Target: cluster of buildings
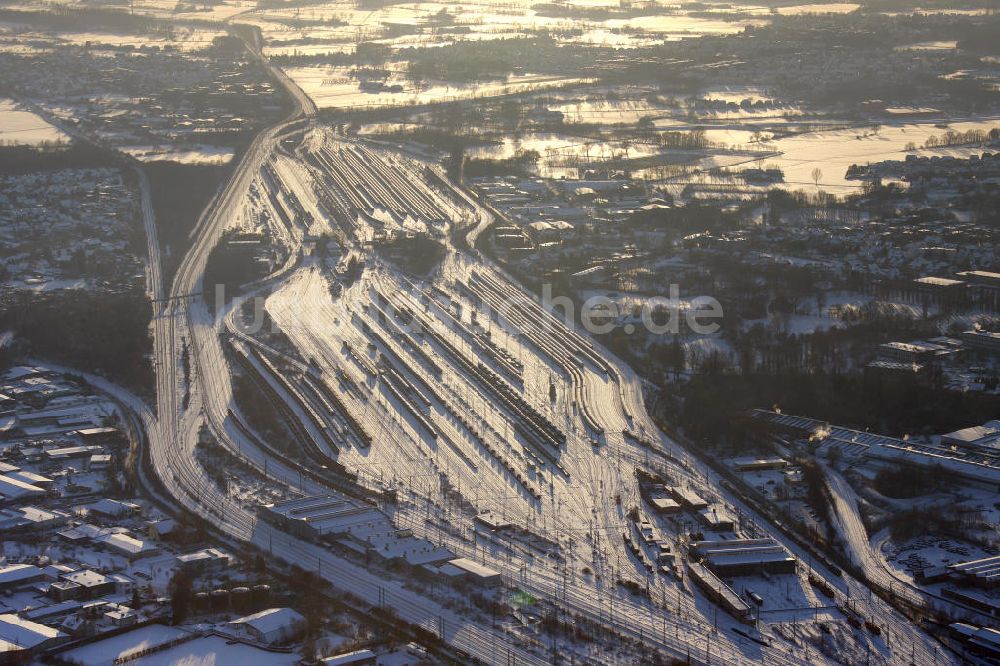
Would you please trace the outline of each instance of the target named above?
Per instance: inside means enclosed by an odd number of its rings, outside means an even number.
[[[134,501],[112,496],[122,461],[128,452],[127,437],[115,424],[119,418],[116,407],[104,397],[93,394],[77,380],[40,366],[17,366],[0,375],[0,537],[4,545],[4,557],[0,561],[0,652],[3,660],[24,661],[41,652],[92,640],[147,623],[165,612],[170,579],[178,571],[209,584],[233,575],[233,557],[217,548],[182,547],[170,541],[178,528],[176,522]],[[267,643],[273,619],[251,617],[234,629]],[[226,603],[206,607],[249,611],[251,606],[234,600],[252,595],[237,588],[216,590]],[[267,602],[269,595],[255,589],[253,597],[260,603]]]
[[[944,584],[940,591],[943,596],[959,604],[976,610],[985,615],[995,618],[1000,617],[1000,556],[996,555],[978,559],[963,561],[942,566],[926,568],[918,572],[917,580],[924,585]]]
[[[732,532],[738,528],[738,520],[723,503],[707,501],[690,489],[677,486],[668,486],[661,484],[640,484],[640,492],[655,514],[682,520],[693,519],[692,525],[696,525],[703,531],[722,533]]]
[[[977,308],[991,312],[1000,311],[1000,273],[994,271],[978,270],[958,271],[953,277],[933,276],[924,276],[913,280],[913,289],[919,296],[921,302],[936,305],[944,309]],[[946,248],[937,248],[936,251],[946,253]],[[998,349],[994,345],[993,352]]]
[[[980,154],[973,154],[966,157],[957,157],[949,155],[922,155],[912,152],[903,160],[891,160],[858,167],[854,175],[859,178],[875,178],[883,180],[897,180],[906,182],[913,193],[927,194],[940,199],[954,199],[963,195],[984,191],[988,188],[1000,186],[1000,152],[985,151]],[[1000,140],[1000,130],[995,129],[987,137],[992,136],[994,141]]]
[[[75,33],[31,35],[32,48],[25,51],[18,31],[10,31],[0,39],[0,67],[10,90],[25,98],[44,99],[43,105],[57,109],[63,120],[115,146],[125,148],[160,146],[167,153],[205,144],[234,146],[242,140],[242,135],[267,118],[279,116],[282,104],[262,67],[240,49],[223,48],[208,41],[199,49],[165,49],[120,43],[129,41],[125,31],[117,35],[88,34],[74,41]],[[145,35],[140,31],[132,38],[141,41]]]
[[[132,253],[128,238],[138,222],[138,198],[121,171],[113,168],[85,169],[72,168],[15,175],[0,175],[0,263],[4,290],[48,290],[60,288],[142,287],[144,278],[141,260]]]
[[[98,395],[93,395],[77,381],[44,368],[20,366],[8,370],[0,379],[0,502],[7,524],[15,527],[31,520],[48,521],[50,512],[39,510],[37,503],[99,492],[103,487],[116,458],[123,454],[125,439],[122,432],[111,423],[117,422],[117,411],[113,403]]]
[[[483,202],[503,213],[512,224],[494,228],[494,238],[498,247],[514,253],[555,247],[593,229],[615,229],[638,209],[658,203],[650,200],[647,189],[641,182],[627,178],[622,172],[585,172],[582,178],[574,180],[546,180],[539,178],[521,178],[512,176],[479,178],[471,183]]]
[[[681,540],[687,547],[679,552],[672,552],[669,541],[659,539],[656,527],[651,522],[643,520],[636,523],[636,529],[641,543],[657,552],[656,562],[664,573],[681,576],[682,562],[686,562],[687,571],[694,583],[715,603],[728,613],[743,621],[750,621],[754,606],[733,589],[727,580],[740,577],[769,577],[797,573],[797,560],[777,540],[763,534],[756,525],[743,525],[738,516],[733,516],[725,504],[709,502],[689,488],[642,481],[639,490],[652,514],[671,523],[678,531],[688,535]],[[784,472],[786,465],[772,460],[747,459],[744,463],[748,469],[763,469]],[[642,559],[642,549],[626,536],[626,541],[636,556]],[[760,597],[750,598],[758,608],[763,602]],[[749,537],[743,534],[745,528],[755,536]]]
[[[955,337],[941,336],[920,340],[894,341],[880,344],[876,350],[876,357],[865,366],[865,375],[883,380],[911,380],[927,383],[937,379],[946,389],[964,392],[1000,392],[1000,333],[971,328]]]
[[[904,463],[924,467],[938,467],[964,483],[1000,493],[1000,452],[993,447],[975,445],[981,438],[966,440],[961,431],[937,437],[919,439],[910,437],[903,439],[832,425],[820,420],[765,410],[754,410],[753,417],[768,425],[779,437],[783,436],[789,444],[808,443],[818,455],[825,455],[834,448],[843,459],[893,465]]]
[[[386,515],[373,506],[341,496],[309,496],[262,506],[259,510],[262,518],[280,528],[301,538],[340,545],[359,554],[384,560],[400,560],[447,580],[465,580],[479,586],[492,587],[502,583],[499,572],[468,559],[457,557],[451,550],[414,535],[411,530],[397,528]]]

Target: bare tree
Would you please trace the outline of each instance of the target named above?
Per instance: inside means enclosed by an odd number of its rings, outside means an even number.
[[[823,178],[823,173],[821,169],[817,167],[812,170],[811,175],[814,182],[818,188],[819,181]]]

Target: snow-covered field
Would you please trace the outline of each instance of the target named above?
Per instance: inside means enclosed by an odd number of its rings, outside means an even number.
[[[109,638],[82,646],[66,652],[64,656],[83,666],[110,666],[115,660],[137,652],[158,646],[188,635],[187,631],[180,628],[157,624],[152,624]]]
[[[12,100],[0,98],[0,145],[27,145],[31,146],[46,143],[66,143],[70,138],[36,114],[21,108]]]
[[[121,148],[124,152],[143,162],[153,162],[168,161],[191,165],[223,165],[231,161],[234,155],[234,149],[230,147],[204,145],[190,146],[178,146],[159,147],[149,146],[128,146]]]
[[[148,655],[132,662],[138,666],[226,666],[238,664],[260,666],[292,666],[300,663],[300,657],[296,652],[285,653],[268,651],[248,645],[231,642],[225,638],[213,635],[195,639],[165,650]]]
[[[812,132],[774,140],[766,146],[782,154],[766,159],[766,165],[783,169],[786,185],[794,189],[817,190],[812,173],[816,168],[821,171],[818,188],[836,194],[842,194],[861,188],[861,181],[848,181],[845,177],[848,168],[853,164],[861,165],[888,160],[902,160],[908,155],[965,157],[983,152],[983,146],[962,146],[906,151],[907,145],[912,143],[920,148],[928,138],[940,136],[949,130],[963,132],[975,129],[988,131],[995,127],[1000,127],[1000,117],[989,117],[977,120],[952,122],[946,120],[915,123],[884,124],[876,133],[869,127]]]
[[[290,666],[299,662],[299,656],[294,653],[269,652],[249,645],[234,643],[220,636],[210,635],[183,640],[176,645],[151,652],[145,656],[128,658],[135,653],[156,648],[192,635],[188,630],[157,624],[153,624],[73,649],[61,655],[83,666],[112,666],[122,659],[139,666],[225,666],[233,664],[268,666]]]
[[[316,66],[286,67],[289,77],[310,96],[319,108],[335,108],[354,109],[368,107],[401,106],[468,99],[524,92],[579,83],[584,80],[528,74],[511,76],[505,81],[482,83],[474,85],[455,85],[444,83],[431,83],[416,90],[411,83],[400,80],[403,90],[398,92],[388,91],[367,92],[361,89],[358,81],[348,77],[344,69]]]

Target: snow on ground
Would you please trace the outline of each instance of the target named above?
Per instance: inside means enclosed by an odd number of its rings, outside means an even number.
[[[144,626],[129,632],[82,646],[64,653],[63,657],[83,666],[103,666],[112,664],[116,659],[153,647],[165,644],[180,637],[185,636],[188,632],[180,628],[156,624]]]
[[[877,134],[872,132],[870,126],[805,133],[775,140],[768,147],[781,152],[780,156],[767,159],[767,167],[775,166],[783,170],[786,184],[796,189],[816,190],[812,170],[820,168],[819,189],[839,194],[843,190],[860,189],[862,181],[848,181],[845,177],[847,169],[854,164],[862,165],[888,160],[903,160],[909,153],[904,150],[908,143],[921,147],[929,137],[937,137],[948,131],[965,132],[975,129],[989,130],[1000,125],[1000,117],[988,117],[975,121],[950,123],[946,120],[883,125]],[[983,151],[979,145],[914,151],[916,155],[965,157]],[[938,127],[942,122],[947,123],[947,128]]]
[[[103,32],[48,32],[39,34],[62,43],[80,45],[90,45],[94,47],[123,48],[160,48],[181,51],[196,51],[211,47],[215,38],[225,35],[224,31],[199,30],[188,27],[175,27],[169,32],[146,34]],[[37,36],[33,33],[22,34],[22,38],[28,38]]]
[[[287,67],[285,72],[315,103],[318,108],[348,108],[396,106],[486,97],[503,94],[519,93],[549,87],[582,83],[583,79],[574,79],[528,74],[511,76],[504,81],[472,85],[451,85],[444,83],[431,84],[416,90],[407,84],[401,92],[366,92],[361,90],[357,80],[346,76],[346,70],[317,66]]]
[[[127,146],[122,148],[123,151],[142,162],[163,162],[168,161],[191,165],[223,165],[231,161],[234,155],[234,151],[232,147],[201,145],[193,146],[164,147],[142,146]]]
[[[950,564],[984,558],[991,555],[980,548],[946,538],[926,536],[910,540],[900,545],[893,547],[886,545],[883,550],[889,553],[886,558],[893,568],[904,571],[910,575],[925,568],[945,566]]]
[[[0,145],[37,145],[43,143],[68,143],[68,136],[33,112],[21,109],[13,100],[0,98]]]
[[[291,666],[299,663],[300,656],[295,653],[283,653],[271,652],[248,645],[237,643],[232,645],[227,639],[217,636],[207,636],[180,644],[174,647],[131,662],[136,666],[225,666],[237,664],[244,664],[258,666]]]
[[[788,16],[795,15],[822,14],[843,14],[850,13],[858,9],[860,5],[852,3],[820,3],[816,4],[806,4],[791,6],[780,7],[776,10],[779,14]]]

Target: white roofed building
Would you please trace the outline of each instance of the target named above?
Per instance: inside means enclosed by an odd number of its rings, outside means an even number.
[[[232,621],[227,625],[239,634],[244,635],[260,643],[269,645],[290,640],[300,633],[305,623],[305,618],[295,610],[288,608],[271,608]]]
[[[15,614],[2,614],[0,618],[0,652],[4,653],[5,662],[14,661],[11,653],[21,652],[32,653],[53,647],[70,639],[67,635],[56,629],[22,618]]]

